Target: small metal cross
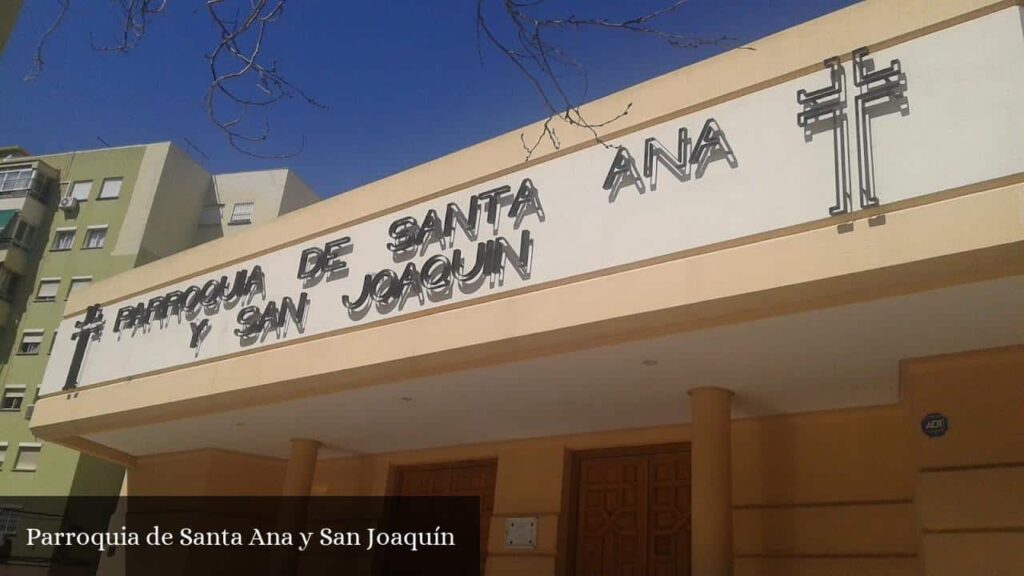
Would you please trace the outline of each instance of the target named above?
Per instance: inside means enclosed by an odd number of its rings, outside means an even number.
[[[76,331],[72,334],[71,339],[77,340],[67,378],[62,390],[70,390],[77,387],[78,380],[88,343],[91,338],[100,336],[104,323],[102,307],[97,304],[88,307],[85,316],[82,320],[75,322]]]

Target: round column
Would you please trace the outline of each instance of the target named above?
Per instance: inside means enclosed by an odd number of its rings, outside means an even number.
[[[733,561],[732,548],[731,408],[732,392],[723,388],[701,387],[690,391],[692,410],[691,468],[692,559],[691,563],[693,576],[732,576]]]
[[[314,477],[318,450],[321,443],[308,439],[292,439],[289,457],[286,470],[282,492],[283,496],[310,496],[312,484]]]
[[[283,497],[277,518],[277,530],[281,532],[294,532],[304,527],[307,508],[315,472],[319,442],[308,439],[292,439],[282,490]],[[299,553],[295,547],[283,547],[273,551],[270,558],[271,574],[278,576],[293,576],[297,573]]]

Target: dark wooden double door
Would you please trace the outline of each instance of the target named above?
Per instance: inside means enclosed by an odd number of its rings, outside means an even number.
[[[396,472],[394,494],[402,496],[475,496],[480,498],[480,575],[484,574],[491,516],[493,512],[496,475],[496,461],[475,461],[399,468]]]
[[[580,453],[574,459],[574,496],[575,514],[572,538],[575,544],[571,562],[575,576],[682,576],[690,574],[690,454],[686,444]]]

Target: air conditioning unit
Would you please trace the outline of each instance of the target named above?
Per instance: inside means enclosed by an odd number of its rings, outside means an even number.
[[[31,420],[34,410],[35,405],[33,404],[27,407],[25,411],[25,419],[27,420]]]
[[[79,201],[75,198],[71,196],[66,196],[60,199],[59,208],[65,212],[69,212],[68,213],[77,211],[79,205]]]

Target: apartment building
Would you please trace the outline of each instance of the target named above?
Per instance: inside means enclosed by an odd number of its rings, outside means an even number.
[[[36,438],[27,427],[68,297],[89,284],[200,244],[247,229],[317,200],[316,194],[288,169],[211,175],[174,144],[161,143],[34,156],[17,147],[0,148],[0,336],[0,495],[9,496],[84,494],[114,494],[120,489],[124,471],[119,467]]]
[[[22,5],[22,0],[6,0],[0,3],[0,53],[2,53],[5,46],[16,21]]]

